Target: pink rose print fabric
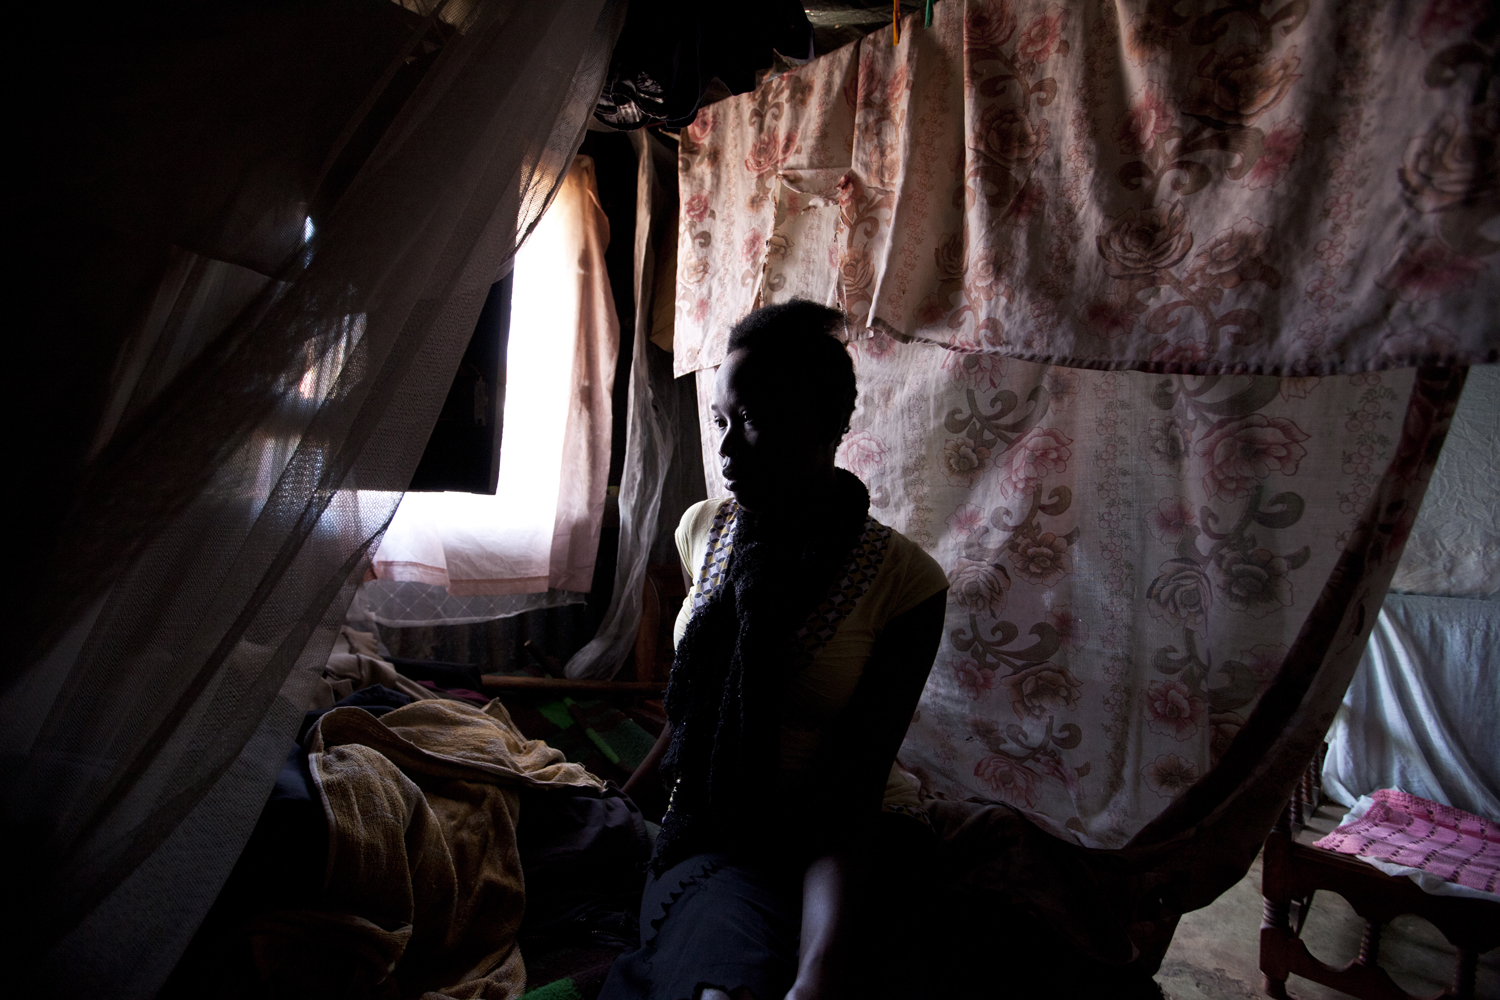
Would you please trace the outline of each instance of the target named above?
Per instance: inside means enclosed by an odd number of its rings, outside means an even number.
[[[832,256],[837,240],[841,180],[847,171],[853,138],[857,46],[850,46],[769,80],[755,91],[705,107],[679,137],[681,204],[673,367],[679,376],[721,363],[729,325],[757,306],[800,296],[836,305],[841,275],[855,265]]]
[[[836,460],[870,487],[873,514],[929,550],[949,575],[948,610],[941,649],[899,760],[936,797],[1008,803],[1055,835],[1089,847],[1118,848],[1184,804],[1183,792],[1234,759],[1266,717],[1251,715],[1293,659],[1331,703],[1296,720],[1332,713],[1390,578],[1462,379],[1408,366],[1496,359],[1500,245],[1490,241],[1500,201],[1492,162],[1497,92],[1475,93],[1484,67],[1463,61],[1494,46],[1455,5],[1233,4],[1088,6],[943,0],[929,30],[908,18],[897,46],[886,30],[703,110],[682,138],[675,367],[697,377],[701,423],[728,326],[755,306],[799,295],[843,307],[861,396]],[[709,495],[724,496],[711,434],[703,440]],[[1245,815],[1226,836],[1262,836],[1275,816]]]
[[[1033,0],[943,0],[928,29],[913,21],[895,45],[887,29],[705,110],[683,135],[676,369],[680,375],[721,362],[723,329],[751,307],[788,296],[802,260],[818,259],[821,278],[803,291],[846,308],[861,329],[957,347],[976,382],[990,375],[985,355],[1085,367],[1166,372],[1325,375],[1434,363],[1500,361],[1500,186],[1500,94],[1488,68],[1498,42],[1485,3],[1439,0],[1411,4],[1206,2],[1186,8],[1130,2],[1077,6]]]
[[[963,353],[916,341],[867,353],[855,342],[860,401],[836,460],[867,483],[876,515],[927,548],[949,573],[948,613],[944,641],[900,760],[933,793],[953,798],[1004,801],[1059,835],[1092,846],[1121,846],[1220,760],[1273,680],[1398,449],[1411,371],[1298,381],[1260,376],[1177,376],[1062,369],[1013,359],[979,384],[954,359]]]
[[[900,760],[934,795],[1011,803],[1048,830],[1088,846],[1121,846],[1223,758],[1281,668],[1364,518],[1392,483],[1415,381],[1411,370],[1311,379],[1068,370],[1013,359],[978,386],[947,348],[919,342],[890,344],[874,353],[852,346],[861,395],[836,460],[867,483],[876,516],[917,541],[940,561],[950,580],[944,639]],[[702,406],[713,370],[705,369],[700,388]]]

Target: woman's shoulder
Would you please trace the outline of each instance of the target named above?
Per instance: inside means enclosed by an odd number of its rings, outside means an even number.
[[[712,523],[722,506],[732,498],[720,497],[697,502],[686,509],[679,523],[678,535],[690,539],[706,536]]]
[[[887,558],[910,573],[932,579],[942,579],[946,584],[946,575],[937,561],[915,541],[894,528],[890,528],[890,538],[887,550]]]
[[[695,503],[684,512],[675,534],[675,540],[683,567],[689,575],[694,574],[701,562],[707,543],[708,535],[714,519],[722,507],[731,498],[721,497]]]
[[[916,542],[892,527],[881,573],[885,586],[891,589],[892,615],[901,614],[948,587],[947,575],[939,563]]]

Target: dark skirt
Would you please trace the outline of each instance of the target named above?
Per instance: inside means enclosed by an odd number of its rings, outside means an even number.
[[[701,988],[711,986],[731,993],[744,986],[759,1000],[780,1000],[795,982],[800,938],[803,878],[807,860],[781,853],[754,857],[705,852],[691,857],[646,882],[641,911],[641,947],[616,960],[599,1000],[696,1000]],[[919,914],[926,912],[926,891],[935,875],[936,843],[931,827],[905,815],[882,812],[870,830],[866,850],[881,862],[848,905],[850,995],[916,996],[919,971],[911,960],[923,952]]]
[[[613,967],[598,1000],[694,1000],[704,986],[732,992],[745,986],[758,998],[780,998],[792,987],[796,977],[802,897],[802,871],[799,866],[743,860],[716,853],[694,855],[646,882],[641,911],[641,947],[620,957]]]

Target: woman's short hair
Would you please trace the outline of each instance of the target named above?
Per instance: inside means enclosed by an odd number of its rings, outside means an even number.
[[[825,431],[833,442],[842,439],[857,401],[856,377],[851,356],[836,334],[846,329],[847,317],[838,310],[801,298],[756,309],[731,327],[727,345],[730,352],[741,350],[776,359],[768,372],[780,397],[803,410],[820,431]]]

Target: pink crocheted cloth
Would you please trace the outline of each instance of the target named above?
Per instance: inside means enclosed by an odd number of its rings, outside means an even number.
[[[1364,816],[1324,837],[1313,846],[1346,854],[1363,856],[1426,871],[1451,883],[1493,893],[1500,891],[1500,825],[1459,809],[1427,800],[1398,790],[1382,789],[1370,796],[1374,801]]]

